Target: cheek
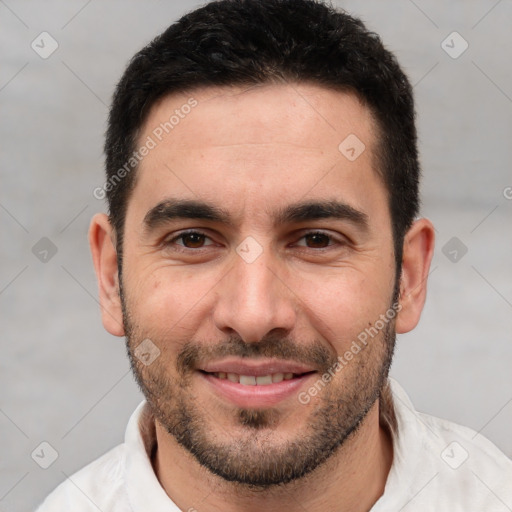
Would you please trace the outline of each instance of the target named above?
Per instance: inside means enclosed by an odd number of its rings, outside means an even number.
[[[326,340],[330,343],[336,353],[340,354],[345,352],[364,330],[375,324],[381,314],[385,314],[389,307],[393,289],[393,276],[372,273],[367,270],[345,268],[329,275],[311,277],[302,275],[295,277],[290,286],[299,298],[299,303],[308,324]]]
[[[311,309],[335,321],[340,321],[344,318],[352,318],[369,314],[377,308],[387,302],[390,282],[387,276],[383,281],[382,276],[376,275],[366,269],[352,268],[341,268],[329,274],[321,272],[314,276],[299,274],[291,278],[290,288],[296,292],[303,302],[309,305]]]
[[[214,288],[216,281],[215,276],[206,274],[169,266],[159,266],[137,271],[132,274],[138,276],[132,280],[131,294],[131,312],[141,328],[149,329],[168,336],[171,329],[173,335],[187,331],[197,318],[203,311],[208,299],[208,292]]]

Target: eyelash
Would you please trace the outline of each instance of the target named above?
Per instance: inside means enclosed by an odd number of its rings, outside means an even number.
[[[183,242],[183,238],[188,235],[199,235],[211,240],[211,239],[207,234],[197,230],[188,230],[181,233],[168,240],[163,241],[165,246],[176,246],[180,248],[174,250],[186,252],[195,251],[197,252],[203,250],[213,244],[209,244],[205,247],[193,248],[186,247],[182,244],[175,244],[180,238]],[[335,244],[344,245],[346,244],[346,242],[320,230],[312,230],[303,234],[298,240],[301,240],[308,236],[320,235],[328,238],[329,242],[326,247],[314,248],[303,245],[298,246],[304,249],[312,249],[318,251],[327,250]]]

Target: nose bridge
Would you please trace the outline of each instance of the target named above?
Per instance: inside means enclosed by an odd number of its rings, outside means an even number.
[[[233,260],[233,267],[227,278],[223,280],[215,310],[215,321],[218,328],[224,331],[236,331],[245,342],[256,342],[263,338],[266,334],[275,329],[291,330],[295,320],[295,312],[292,298],[288,289],[276,275],[276,271],[272,270],[273,257],[270,249],[259,248],[259,254],[255,254],[256,247],[251,247],[249,240],[249,245],[245,247],[241,244]]]
[[[278,298],[275,293],[276,277],[269,267],[270,262],[266,255],[260,255],[255,261],[249,262],[244,260],[236,262],[235,274],[238,279],[238,283],[235,283],[235,290],[238,294],[239,303],[251,308],[256,313],[256,306],[260,306],[261,312],[267,309],[272,311],[272,305],[276,302]]]

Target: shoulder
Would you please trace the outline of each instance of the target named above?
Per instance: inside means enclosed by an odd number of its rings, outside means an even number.
[[[125,480],[124,473],[126,452],[124,444],[120,444],[102,456],[67,478],[49,495],[35,512],[55,512],[72,510],[76,512],[95,511],[99,509],[105,512],[120,512],[130,509],[125,507],[126,502]]]
[[[451,441],[452,445],[443,456],[447,457],[458,456],[462,459],[467,460],[472,457],[480,463],[492,462],[494,466],[498,467],[504,471],[512,471],[512,460],[505,455],[501,450],[488,439],[479,433],[468,427],[443,419],[430,415],[422,413],[417,414],[432,430],[440,439],[446,442]]]
[[[498,511],[512,510],[512,461],[489,440],[474,430],[450,421],[416,411],[405,392],[395,381],[392,385],[398,424],[398,433],[394,440],[394,467],[393,490],[397,493],[405,496],[409,508],[405,507],[404,512],[408,510],[458,510],[471,511],[475,510]]]
[[[474,484],[474,488],[487,487],[489,491],[494,491],[500,496],[507,499],[509,504],[512,505],[512,460],[508,457],[488,439],[479,433],[469,428],[444,419],[425,414],[418,413],[418,415],[432,431],[431,440],[431,445],[437,447],[439,460],[438,464],[447,474],[450,480],[460,479],[465,482]]]
[[[426,489],[414,501],[416,506],[430,507],[434,502],[438,510],[460,510],[469,511],[504,512],[511,510],[512,504],[512,461],[491,442],[480,434],[467,427],[429,415],[418,413],[419,417],[430,430],[423,448],[423,457],[418,461],[430,470],[424,473]]]

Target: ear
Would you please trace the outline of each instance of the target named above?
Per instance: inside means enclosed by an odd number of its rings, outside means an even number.
[[[433,256],[435,235],[433,224],[427,219],[423,218],[414,222],[406,234],[404,239],[402,263],[402,273],[400,281],[400,304],[401,308],[398,314],[395,327],[398,334],[409,332],[415,328],[419,321],[426,297],[427,282],[431,261]]]
[[[106,214],[96,214],[92,219],[89,230],[89,241],[94,265],[99,287],[99,295],[103,325],[108,332],[116,336],[122,336],[125,334],[123,324],[123,319],[119,288],[117,257],[114,232]]]

